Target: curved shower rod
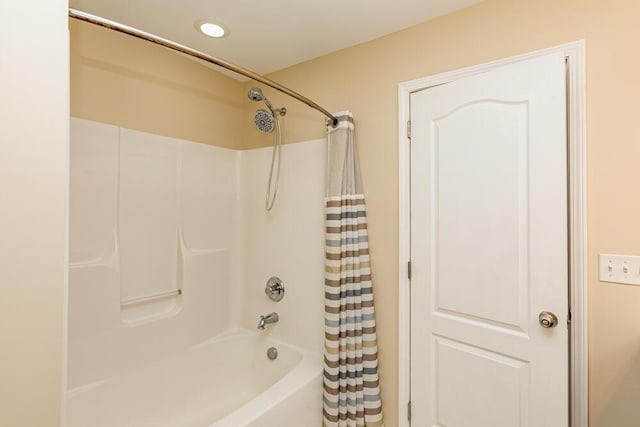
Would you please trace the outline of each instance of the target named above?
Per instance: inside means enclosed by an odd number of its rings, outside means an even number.
[[[69,8],[69,17],[93,24],[129,35],[185,54],[245,76],[288,95],[298,100],[323,114],[328,118],[327,122],[332,124],[335,128],[339,120],[328,111],[304,96],[274,81],[252,71],[216,57],[208,55],[202,52],[155,35],[135,28],[75,9]]]

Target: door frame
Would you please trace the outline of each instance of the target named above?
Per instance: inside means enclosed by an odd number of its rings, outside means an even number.
[[[570,361],[568,378],[571,427],[588,427],[588,374],[587,297],[586,224],[586,125],[585,104],[586,89],[585,40],[580,40],[557,46],[478,65],[403,82],[398,85],[399,124],[398,129],[399,179],[399,318],[398,427],[410,427],[409,410],[410,395],[411,293],[408,264],[411,260],[410,247],[411,236],[410,223],[410,146],[409,129],[411,93],[488,71],[503,66],[557,52],[562,52],[567,60],[567,120],[568,150],[569,274],[568,288],[571,319],[569,346]]]

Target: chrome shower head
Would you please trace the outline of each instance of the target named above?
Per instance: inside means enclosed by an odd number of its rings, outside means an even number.
[[[249,90],[248,94],[248,98],[253,101],[255,102],[259,102],[264,100],[265,98],[263,94],[261,89],[257,87],[253,87]]]
[[[274,115],[270,112],[266,110],[262,109],[258,109],[254,115],[254,123],[257,129],[263,133],[267,134],[273,132],[274,128]]]
[[[267,98],[263,94],[261,89],[257,87],[253,87],[249,90],[248,94],[248,98],[254,102],[258,102],[263,101],[267,107],[268,107],[274,117],[276,113],[276,112],[274,108]]]
[[[249,99],[255,102],[263,102],[269,110],[261,109],[257,110],[254,115],[254,123],[258,130],[264,133],[272,133],[276,125],[276,115],[278,114],[284,116],[287,112],[286,108],[275,109],[269,101],[263,94],[261,89],[257,87],[252,87],[249,91],[247,95]]]

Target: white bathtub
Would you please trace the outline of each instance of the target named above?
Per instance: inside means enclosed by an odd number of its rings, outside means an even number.
[[[322,421],[322,356],[279,342],[266,339],[263,334],[240,330],[233,330],[182,352],[111,378],[70,390],[67,396],[67,427],[257,427],[320,426]],[[267,349],[272,346],[278,348],[279,356],[273,362],[266,357]]]

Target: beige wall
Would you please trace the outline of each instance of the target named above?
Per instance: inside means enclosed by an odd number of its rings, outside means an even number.
[[[70,19],[71,41],[71,116],[106,123],[126,128],[225,147],[238,148],[242,138],[241,118],[246,97],[242,83],[161,47],[126,35]]]
[[[397,83],[404,81],[531,51],[583,38],[587,42],[588,221],[590,355],[590,427],[640,426],[640,288],[597,282],[597,254],[602,252],[640,254],[637,219],[640,215],[640,194],[634,187],[640,180],[640,129],[637,125],[640,109],[636,101],[640,95],[640,57],[637,53],[640,42],[640,3],[636,0],[489,0],[481,4],[389,36],[274,73],[270,77],[306,95],[330,110],[351,109],[355,115],[359,151],[368,203],[372,264],[379,326],[381,377],[388,427],[397,424],[397,245],[398,204],[397,137]],[[287,135],[290,142],[323,136],[322,116],[292,100],[267,92],[277,104],[285,104],[290,110],[287,120]],[[247,132],[244,147],[258,146],[268,142]]]
[[[590,405],[591,427],[622,427],[640,425],[640,319],[640,288],[597,282],[596,254],[602,252],[640,254],[640,246],[635,219],[640,217],[640,197],[633,184],[640,181],[636,159],[640,157],[640,130],[634,125],[640,112],[634,101],[640,94],[640,55],[636,54],[640,39],[637,21],[640,11],[640,1],[631,0],[489,0],[479,5],[419,26],[274,73],[270,77],[308,96],[330,110],[350,109],[356,117],[358,144],[368,202],[370,238],[380,342],[381,379],[388,427],[397,425],[397,220],[398,187],[397,154],[397,86],[400,82],[531,51],[579,39],[587,40],[588,198],[590,333]],[[272,139],[251,130],[250,115],[257,106],[243,100],[251,82],[247,82],[241,90],[231,81],[228,94],[213,96],[204,70],[196,70],[184,64],[172,70],[168,76],[147,75],[155,57],[125,58],[114,68],[102,54],[88,56],[86,47],[82,60],[93,76],[80,84],[94,96],[73,94],[72,114],[136,129],[212,143],[211,129],[194,131],[211,119],[210,109],[220,108],[212,100],[222,100],[230,106],[226,120],[233,122],[232,131],[244,135],[237,147],[252,148],[269,145]],[[292,99],[265,89],[276,105],[289,108],[285,126],[286,139],[290,142],[320,138],[324,135],[322,115]],[[110,97],[109,90],[127,94],[135,89],[134,79],[143,80],[141,87],[155,83],[126,105]],[[182,96],[192,114],[188,124],[180,110],[175,110],[165,97]],[[185,86],[183,73],[202,73],[202,84]],[[147,99],[153,99],[154,108],[170,108],[149,114]],[[113,87],[99,89],[105,80],[113,82]],[[181,93],[163,88],[167,82]],[[202,91],[206,98],[196,107]],[[104,54],[122,54],[115,49]]]
[[[68,161],[68,38],[65,0],[25,0],[16,2],[0,2],[0,155],[0,265],[2,294],[0,300],[0,426],[49,427],[57,425],[60,415],[65,291],[65,228]]]

